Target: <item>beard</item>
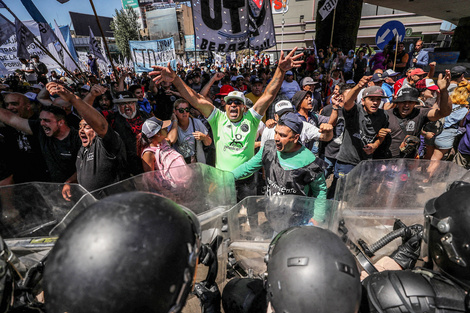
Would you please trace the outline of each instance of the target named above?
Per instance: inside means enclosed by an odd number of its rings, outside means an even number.
[[[132,116],[126,115],[128,114],[123,113],[119,110],[118,110],[120,115],[125,118],[128,119],[132,119],[136,116],[137,110],[133,110],[135,111],[130,115]]]

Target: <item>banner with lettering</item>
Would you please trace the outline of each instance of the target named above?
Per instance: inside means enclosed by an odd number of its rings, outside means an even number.
[[[6,41],[0,46],[0,74],[4,75],[8,73],[11,73],[18,69],[22,69],[22,63],[18,60],[17,53],[17,45],[16,34],[14,34]],[[40,61],[44,63],[48,67],[49,71],[60,67],[55,61],[46,54],[33,42],[27,46],[28,56],[33,55],[37,55],[40,57]],[[23,21],[23,23],[33,34],[35,36],[40,40],[40,31],[38,26],[36,22],[32,20],[27,21]]]
[[[192,0],[193,16],[196,48],[203,51],[224,52],[234,52],[250,48],[254,50],[264,50],[276,45],[271,3],[269,0],[233,0],[229,1],[215,0]]]
[[[176,70],[176,57],[174,39],[171,37],[166,39],[146,41],[129,41],[132,59],[134,63],[134,69],[136,73],[148,72],[153,70],[151,66],[154,65],[167,66],[168,62],[171,62],[171,66]]]

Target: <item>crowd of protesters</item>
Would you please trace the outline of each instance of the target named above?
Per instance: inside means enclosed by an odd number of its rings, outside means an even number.
[[[246,56],[232,63],[209,62],[176,67],[154,67],[154,71],[137,74],[129,69],[118,69],[117,73],[99,73],[92,65],[86,74],[76,71],[71,75],[45,70],[37,55],[22,61],[24,67],[1,83],[0,134],[0,185],[38,181],[64,183],[63,194],[65,198],[71,198],[69,184],[78,183],[91,191],[143,172],[159,171],[155,178],[162,183],[184,178],[184,172],[175,173],[174,169],[190,163],[200,162],[235,174],[238,199],[257,194],[295,194],[325,198],[329,195],[325,178],[334,177],[329,192],[331,197],[337,179],[351,171],[361,160],[395,158],[421,158],[435,160],[451,160],[466,168],[470,168],[470,147],[468,105],[470,86],[465,78],[467,71],[464,66],[455,66],[435,78],[435,63],[430,63],[422,41],[418,41],[412,51],[406,53],[403,43],[398,44],[396,64],[393,46],[374,54],[369,46],[363,45],[344,54],[337,48],[299,53],[295,49],[275,62],[266,54]]]

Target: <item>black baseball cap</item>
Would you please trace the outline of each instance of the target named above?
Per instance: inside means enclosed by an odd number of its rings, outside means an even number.
[[[415,102],[419,102],[418,98],[420,94],[419,90],[415,88],[411,87],[405,87],[400,89],[397,93],[397,98],[391,101],[395,103],[400,102],[409,102],[407,101]]]
[[[460,66],[460,65],[458,66],[454,66],[450,71],[450,73],[452,76],[464,74],[468,74],[467,72],[467,68],[464,66]]]

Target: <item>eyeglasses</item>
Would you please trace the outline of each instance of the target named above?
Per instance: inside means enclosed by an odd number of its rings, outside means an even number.
[[[226,102],[229,106],[230,105],[234,103],[236,105],[242,105],[245,103],[239,100],[231,100],[233,99],[229,100]]]
[[[183,114],[185,112],[190,112],[190,108],[189,107],[185,108],[180,108],[176,110],[181,114]]]

